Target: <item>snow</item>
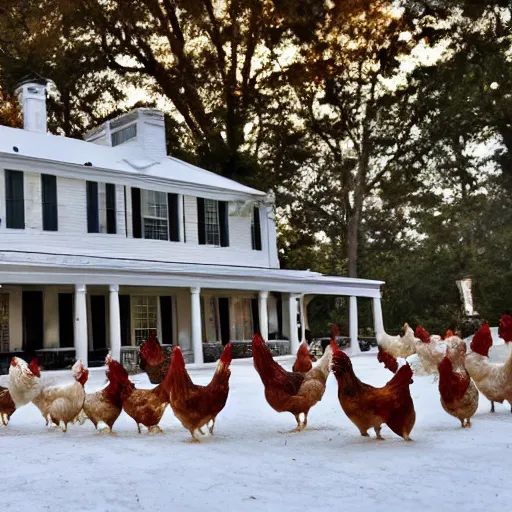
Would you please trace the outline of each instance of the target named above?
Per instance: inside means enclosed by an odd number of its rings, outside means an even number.
[[[497,405],[496,414],[490,414],[490,403],[482,395],[472,429],[461,429],[458,421],[444,412],[440,404],[438,391],[432,377],[415,377],[411,390],[417,413],[416,425],[411,434],[413,442],[407,443],[383,427],[384,442],[362,437],[339,407],[336,379],[330,374],[324,399],[310,411],[308,431],[300,433],[288,433],[296,426],[292,414],[277,414],[266,403],[261,382],[252,365],[252,360],[237,360],[232,363],[231,390],[226,407],[217,419],[215,435],[202,437],[200,445],[189,443],[190,436],[168,408],[161,423],[164,434],[138,434],[135,422],[123,413],[114,427],[116,435],[96,433],[91,423],[71,425],[67,433],[47,430],[40,412],[31,403],[15,412],[8,427],[0,428],[2,510],[22,511],[72,509],[76,511],[164,511],[209,512],[235,510],[259,511],[372,510],[451,510],[461,505],[467,511],[508,509],[510,499],[510,473],[507,453],[511,453],[512,416],[507,405]],[[388,381],[392,375],[376,361],[376,353],[372,351],[353,358],[355,371],[363,381],[379,386]],[[190,368],[191,379],[200,384],[208,383],[216,365]],[[105,384],[103,369],[92,369],[86,390],[91,393]],[[144,374],[131,377],[138,387],[152,387]],[[277,359],[287,368],[291,368],[294,358],[287,356]],[[54,372],[58,378],[66,373]]]

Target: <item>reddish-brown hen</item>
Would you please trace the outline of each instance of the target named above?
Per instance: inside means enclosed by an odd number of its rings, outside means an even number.
[[[216,417],[223,409],[227,401],[229,390],[229,380],[231,373],[229,368],[232,357],[232,346],[229,342],[224,349],[211,382],[206,387],[194,384],[185,368],[185,362],[179,346],[174,348],[170,369],[170,404],[174,413],[183,425],[191,434],[194,441],[199,441],[195,435],[196,430],[202,432],[200,428],[212,422],[208,430],[213,434]]]
[[[146,341],[141,345],[140,352],[140,368],[147,374],[149,379],[152,384],[160,384],[164,379],[167,374],[171,359],[171,354],[164,352],[156,336],[156,332],[152,331]]]
[[[11,416],[16,409],[16,407],[9,392],[8,388],[0,386],[0,419],[3,425],[7,425],[9,421]]]
[[[401,367],[390,381],[382,388],[376,388],[360,381],[354,373],[350,358],[332,341],[331,345],[333,353],[333,371],[338,382],[338,396],[342,408],[349,418],[358,428],[362,436],[368,436],[368,430],[372,427],[375,431],[378,439],[382,439],[380,432],[382,424],[387,424],[392,431],[406,440],[410,440],[409,435],[415,423],[415,414],[414,405],[410,393],[409,386],[412,381],[413,373],[408,363]]]
[[[297,423],[297,432],[306,427],[308,412],[323,396],[328,375],[330,370],[331,350],[327,347],[322,357],[316,366],[306,373],[290,372],[286,371],[274,360],[270,351],[259,334],[254,334],[252,342],[252,348],[254,365],[264,385],[266,399],[270,406],[278,412],[290,412],[295,416]],[[302,425],[300,419],[301,412],[305,415]]]
[[[158,425],[162,417],[169,402],[170,380],[170,367],[165,378],[162,383],[152,389],[136,389],[134,384],[129,379],[128,374],[121,364],[117,364],[109,368],[110,378],[110,382],[115,382],[120,386],[122,406],[126,413],[136,421],[139,433],[141,433],[141,424],[151,430],[162,431]]]
[[[301,372],[305,373],[312,369],[312,363],[313,359],[308,349],[307,343],[303,342],[299,347],[296,360],[292,368],[292,372]]]
[[[97,430],[99,422],[105,423],[109,428],[111,433],[114,424],[121,413],[122,409],[121,392],[121,386],[118,380],[112,378],[112,374],[115,373],[114,367],[121,366],[119,362],[113,360],[109,353],[106,359],[106,363],[108,367],[106,374],[109,381],[107,387],[97,392],[86,394],[85,400],[83,408],[85,414],[92,422]]]
[[[461,423],[462,428],[471,426],[471,418],[475,413],[478,407],[479,395],[477,388],[471,379],[465,367],[466,345],[464,341],[458,338],[454,338],[449,344],[446,355],[439,365],[439,389],[442,406],[447,413],[457,418]]]

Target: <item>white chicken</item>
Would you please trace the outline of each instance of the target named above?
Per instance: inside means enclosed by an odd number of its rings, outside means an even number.
[[[512,404],[512,355],[511,353],[505,363],[492,363],[489,358],[489,350],[493,343],[490,329],[488,323],[484,323],[474,336],[470,345],[471,351],[466,357],[465,365],[469,374],[474,381],[478,389],[487,399],[491,401],[491,412],[494,412],[494,402],[502,403],[506,400]],[[507,317],[500,320],[500,336],[506,341],[510,341],[511,338],[506,331],[511,330],[508,315],[503,315]]]
[[[449,330],[443,339],[437,335],[430,335],[422,326],[418,325],[415,330],[415,336],[416,338],[415,347],[418,360],[421,365],[421,369],[415,365],[413,372],[417,375],[438,375],[438,367],[446,354],[447,350],[447,344],[450,338],[460,340]]]
[[[396,336],[392,336],[383,331],[377,335],[377,342],[380,348],[396,359],[401,358],[407,358],[416,352],[414,332],[411,327],[405,322],[403,329],[403,332]]]
[[[42,388],[42,384],[40,378],[40,374],[36,358],[29,365],[23,359],[13,356],[9,370],[8,390],[17,409],[31,402],[34,398],[38,396]]]
[[[53,423],[59,426],[66,432],[68,423],[72,423],[79,415],[83,407],[85,399],[85,395],[84,386],[88,378],[88,370],[84,368],[82,361],[78,360],[72,367],[73,376],[76,382],[63,386],[53,385],[45,385],[37,396],[32,401],[38,407],[46,421],[47,426]]]

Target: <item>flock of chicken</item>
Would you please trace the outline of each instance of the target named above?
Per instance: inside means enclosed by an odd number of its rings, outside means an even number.
[[[494,412],[494,402],[512,401],[512,354],[504,364],[491,363],[488,356],[493,339],[487,323],[474,335],[468,355],[465,342],[450,331],[443,338],[430,335],[419,325],[414,333],[406,323],[402,336],[379,336],[379,361],[395,374],[383,388],[376,388],[360,381],[355,375],[350,358],[335,344],[336,328],[331,343],[315,366],[305,343],[300,346],[292,372],[287,371],[275,361],[260,335],[255,334],[252,341],[254,365],[263,383],[267,402],[276,412],[291,412],[297,420],[296,432],[306,428],[309,410],[323,397],[331,368],[338,382],[338,397],[343,410],[364,436],[368,436],[368,430],[373,429],[380,440],[381,425],[386,424],[395,433],[408,441],[415,422],[415,411],[410,389],[413,375],[433,374],[438,377],[441,402],[446,412],[459,419],[463,428],[471,426],[471,418],[477,410],[479,391],[490,400]],[[41,374],[36,359],[29,364],[19,358],[13,358],[10,366],[8,388],[0,388],[0,418],[6,426],[14,410],[32,401],[39,409],[50,428],[57,424],[66,432],[68,424],[89,419],[97,428],[102,422],[111,430],[123,409],[135,421],[140,433],[142,424],[150,431],[160,431],[159,423],[168,404],[186,429],[191,433],[193,441],[197,441],[196,432],[206,426],[213,435],[216,417],[225,406],[229,391],[231,344],[225,346],[211,382],[206,387],[194,384],[185,368],[185,362],[179,347],[175,347],[170,356],[166,356],[153,333],[141,348],[141,366],[157,386],[152,389],[137,389],[120,363],[106,356],[108,386],[95,393],[85,393],[84,386],[88,379],[88,371],[79,359],[72,368],[74,382],[64,386],[55,385]],[[512,339],[512,317],[505,315],[500,319],[499,334],[508,344]]]

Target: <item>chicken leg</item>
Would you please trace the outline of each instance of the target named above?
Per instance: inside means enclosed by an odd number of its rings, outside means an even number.
[[[379,427],[374,427],[375,432],[376,434],[376,438],[379,440],[384,440],[384,439],[381,435],[381,426],[377,426]]]
[[[212,423],[210,427],[209,426],[209,431],[211,435],[213,435],[215,423],[215,417],[212,421]]]
[[[493,413],[495,412],[495,408],[494,401],[491,401],[491,411],[489,412]]]

